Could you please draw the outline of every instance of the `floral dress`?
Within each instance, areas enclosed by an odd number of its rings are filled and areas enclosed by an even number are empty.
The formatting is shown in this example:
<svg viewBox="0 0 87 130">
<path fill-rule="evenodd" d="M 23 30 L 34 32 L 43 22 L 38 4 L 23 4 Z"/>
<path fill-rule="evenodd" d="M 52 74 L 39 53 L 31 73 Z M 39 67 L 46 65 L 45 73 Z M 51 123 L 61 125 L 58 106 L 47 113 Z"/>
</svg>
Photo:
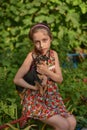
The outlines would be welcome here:
<svg viewBox="0 0 87 130">
<path fill-rule="evenodd" d="M 48 78 L 47 83 L 47 89 L 45 93 L 44 92 L 44 96 L 43 94 L 42 96 L 38 90 L 37 91 L 29 89 L 28 88 L 25 92 L 25 95 L 23 100 L 22 102 L 23 108 L 22 112 L 23 116 L 28 116 L 26 117 L 42 120 L 44 120 L 54 115 L 57 115 L 58 114 L 64 117 L 68 117 L 69 115 L 69 114 L 66 109 L 60 94 L 59 91 L 57 84 L 58 83 L 56 83 L 52 80 Z M 48 66 L 51 71 L 55 71 L 55 61 L 54 54 L 52 50 L 50 50 L 50 57 L 48 61 Z"/>
</svg>

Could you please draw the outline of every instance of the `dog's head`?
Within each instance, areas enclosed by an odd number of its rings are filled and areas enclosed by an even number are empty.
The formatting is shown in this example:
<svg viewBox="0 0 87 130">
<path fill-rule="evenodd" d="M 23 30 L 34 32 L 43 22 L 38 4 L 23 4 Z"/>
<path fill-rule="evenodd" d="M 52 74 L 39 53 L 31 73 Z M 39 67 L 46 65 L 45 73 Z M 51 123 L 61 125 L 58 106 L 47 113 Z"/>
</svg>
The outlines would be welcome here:
<svg viewBox="0 0 87 130">
<path fill-rule="evenodd" d="M 47 56 L 43 55 L 40 55 L 35 58 L 35 62 L 36 66 L 38 64 L 40 64 L 45 61 L 47 62 L 49 58 Z"/>
</svg>

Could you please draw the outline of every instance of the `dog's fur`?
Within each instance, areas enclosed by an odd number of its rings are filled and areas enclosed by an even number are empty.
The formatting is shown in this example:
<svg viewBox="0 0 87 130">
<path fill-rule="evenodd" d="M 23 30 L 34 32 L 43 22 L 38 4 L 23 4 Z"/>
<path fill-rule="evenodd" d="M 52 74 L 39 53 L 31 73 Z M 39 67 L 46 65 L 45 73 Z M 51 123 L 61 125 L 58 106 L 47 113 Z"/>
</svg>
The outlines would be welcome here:
<svg viewBox="0 0 87 130">
<path fill-rule="evenodd" d="M 47 88 L 47 84 L 46 86 L 47 81 L 47 77 L 44 75 L 39 74 L 36 70 L 37 70 L 37 64 L 43 64 L 43 62 L 47 62 L 49 58 L 47 56 L 39 55 L 41 56 L 37 56 L 34 60 L 32 64 L 31 68 L 25 76 L 23 77 L 25 81 L 29 83 L 30 84 L 36 86 L 34 85 L 38 86 L 39 90 L 40 90 L 40 94 L 43 95 L 45 92 Z M 24 88 L 17 85 L 16 86 L 16 90 L 19 91 L 17 92 L 22 94 L 24 90 Z"/>
</svg>

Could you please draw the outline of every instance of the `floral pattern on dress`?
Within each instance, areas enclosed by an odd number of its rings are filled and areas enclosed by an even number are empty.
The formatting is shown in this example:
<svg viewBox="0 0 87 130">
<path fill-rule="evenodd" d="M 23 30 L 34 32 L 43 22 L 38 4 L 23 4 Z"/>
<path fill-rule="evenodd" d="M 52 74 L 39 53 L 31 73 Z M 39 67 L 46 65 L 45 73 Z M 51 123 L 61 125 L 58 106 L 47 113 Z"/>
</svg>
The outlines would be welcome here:
<svg viewBox="0 0 87 130">
<path fill-rule="evenodd" d="M 54 115 L 57 115 L 58 114 L 64 117 L 68 117 L 69 115 L 69 114 L 66 109 L 61 96 L 59 92 L 59 90 L 57 84 L 58 83 L 56 83 L 52 80 L 49 78 L 48 77 L 47 86 L 47 91 L 45 92 L 43 96 L 40 94 L 38 90 L 37 91 L 29 89 L 26 90 L 24 98 L 22 102 L 23 108 L 22 112 L 23 116 L 28 116 L 26 117 L 33 118 L 43 120 L 44 120 Z M 48 67 L 55 66 L 55 62 L 54 53 L 51 49 L 50 51 L 50 59 L 48 61 Z M 55 68 L 54 68 L 50 71 L 54 71 L 55 73 Z"/>
</svg>

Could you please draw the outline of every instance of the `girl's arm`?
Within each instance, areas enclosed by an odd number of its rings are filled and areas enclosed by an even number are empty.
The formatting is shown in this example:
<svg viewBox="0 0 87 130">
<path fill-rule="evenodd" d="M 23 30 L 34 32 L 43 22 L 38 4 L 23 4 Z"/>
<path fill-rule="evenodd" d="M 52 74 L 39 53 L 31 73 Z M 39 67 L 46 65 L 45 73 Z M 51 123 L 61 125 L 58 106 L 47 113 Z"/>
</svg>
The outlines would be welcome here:
<svg viewBox="0 0 87 130">
<path fill-rule="evenodd" d="M 48 69 L 47 74 L 46 75 L 56 82 L 61 83 L 62 83 L 63 79 L 63 78 L 60 66 L 58 56 L 58 55 L 54 50 L 55 63 L 55 73 L 52 71 Z"/>
<path fill-rule="evenodd" d="M 26 82 L 23 78 L 25 74 L 29 71 L 32 61 L 33 61 L 32 56 L 32 52 L 30 52 L 27 56 L 23 63 L 16 74 L 13 81 L 14 81 L 14 83 L 22 87 L 31 89 L 36 90 L 37 90 L 37 87 L 35 87 Z"/>
</svg>

